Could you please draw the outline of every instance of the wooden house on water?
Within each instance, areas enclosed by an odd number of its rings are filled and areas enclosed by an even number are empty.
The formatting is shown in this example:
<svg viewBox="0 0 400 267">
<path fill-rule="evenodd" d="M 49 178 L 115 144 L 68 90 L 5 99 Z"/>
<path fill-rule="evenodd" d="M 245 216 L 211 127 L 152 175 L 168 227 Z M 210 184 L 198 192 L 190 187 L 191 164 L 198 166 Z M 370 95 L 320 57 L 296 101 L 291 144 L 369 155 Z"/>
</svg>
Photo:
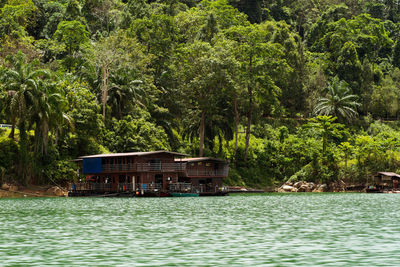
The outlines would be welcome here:
<svg viewBox="0 0 400 267">
<path fill-rule="evenodd" d="M 229 168 L 227 162 L 220 159 L 204 157 L 198 158 L 184 158 L 188 155 L 174 152 L 162 151 L 155 151 L 151 152 L 139 152 L 102 154 L 79 157 L 76 161 L 81 163 L 82 168 L 81 181 L 70 186 L 69 196 L 117 195 L 124 196 L 170 196 L 171 193 L 178 192 L 197 193 L 200 195 L 223 195 L 227 193 L 222 186 L 222 182 L 223 178 L 227 177 Z"/>
<path fill-rule="evenodd" d="M 396 193 L 399 189 L 399 185 L 400 175 L 396 173 L 392 172 L 378 172 L 376 176 L 375 177 L 375 185 L 368 188 L 367 187 L 367 192 L 388 192 L 388 191 L 392 192 L 396 191 Z"/>
</svg>

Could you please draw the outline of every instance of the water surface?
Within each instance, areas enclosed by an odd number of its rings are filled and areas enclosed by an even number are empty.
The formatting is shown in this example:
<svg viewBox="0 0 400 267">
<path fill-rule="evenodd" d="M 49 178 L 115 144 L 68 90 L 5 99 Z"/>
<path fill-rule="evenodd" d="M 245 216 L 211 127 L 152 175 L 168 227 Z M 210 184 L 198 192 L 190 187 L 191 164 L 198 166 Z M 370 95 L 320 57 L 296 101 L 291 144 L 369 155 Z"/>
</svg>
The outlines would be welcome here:
<svg viewBox="0 0 400 267">
<path fill-rule="evenodd" d="M 400 194 L 261 194 L 263 195 L 192 198 L 54 198 L 0 199 L 0 266 L 134 266 L 174 266 L 242 266 L 246 265 L 275 266 L 323 265 L 328 266 L 395 266 L 400 264 Z"/>
</svg>

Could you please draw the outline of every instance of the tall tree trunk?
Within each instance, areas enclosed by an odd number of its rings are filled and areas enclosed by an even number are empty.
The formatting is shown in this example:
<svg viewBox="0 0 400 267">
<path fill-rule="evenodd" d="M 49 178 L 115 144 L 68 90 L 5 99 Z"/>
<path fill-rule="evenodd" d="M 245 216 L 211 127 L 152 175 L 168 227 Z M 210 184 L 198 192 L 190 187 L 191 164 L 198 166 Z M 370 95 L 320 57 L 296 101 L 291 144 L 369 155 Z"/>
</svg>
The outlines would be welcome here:
<svg viewBox="0 0 400 267">
<path fill-rule="evenodd" d="M 103 68 L 102 77 L 102 96 L 103 114 L 103 122 L 105 121 L 106 113 L 106 106 L 108 94 L 108 83 L 109 71 L 107 66 L 103 65 L 102 70 Z"/>
<path fill-rule="evenodd" d="M 251 126 L 253 107 L 253 92 L 252 88 L 253 84 L 252 80 L 252 57 L 250 57 L 249 62 L 249 68 L 250 80 L 247 88 L 248 92 L 249 102 L 249 109 L 247 113 L 247 117 L 248 119 L 246 131 L 245 142 L 245 150 L 244 161 L 247 161 L 248 157 L 249 143 L 251 131 Z"/>
<path fill-rule="evenodd" d="M 25 128 L 25 117 L 21 118 L 22 122 L 23 123 L 19 123 L 19 130 L 20 134 L 19 135 L 20 139 L 19 141 L 20 149 L 18 163 L 18 168 L 17 172 L 19 176 L 20 181 L 25 185 L 28 183 L 29 174 L 29 164 L 28 153 L 27 136 Z"/>
<path fill-rule="evenodd" d="M 221 155 L 223 148 L 223 143 L 221 134 L 218 135 L 219 141 L 219 147 L 218 154 Z"/>
<path fill-rule="evenodd" d="M 122 99 L 120 98 L 118 101 L 118 115 L 119 119 L 122 119 L 122 114 L 121 103 Z"/>
<path fill-rule="evenodd" d="M 199 156 L 202 157 L 203 155 L 204 140 L 205 124 L 205 113 L 203 110 L 201 115 L 200 130 L 200 141 Z"/>
<path fill-rule="evenodd" d="M 239 120 L 239 116 L 237 104 L 237 97 L 235 94 L 234 103 L 235 120 L 235 159 L 236 159 L 238 147 L 238 130 Z"/>
<path fill-rule="evenodd" d="M 249 143 L 251 131 L 252 112 L 253 107 L 252 106 L 252 97 L 250 97 L 250 105 L 249 110 L 247 114 L 248 121 L 247 124 L 245 140 L 245 148 L 244 161 L 247 161 L 248 157 Z M 252 95 L 252 91 L 249 87 L 248 92 L 249 90 L 249 96 Z"/>
<path fill-rule="evenodd" d="M 13 116 L 11 120 L 11 130 L 9 136 L 9 138 L 14 139 L 15 129 L 16 120 L 14 116 Z"/>
</svg>

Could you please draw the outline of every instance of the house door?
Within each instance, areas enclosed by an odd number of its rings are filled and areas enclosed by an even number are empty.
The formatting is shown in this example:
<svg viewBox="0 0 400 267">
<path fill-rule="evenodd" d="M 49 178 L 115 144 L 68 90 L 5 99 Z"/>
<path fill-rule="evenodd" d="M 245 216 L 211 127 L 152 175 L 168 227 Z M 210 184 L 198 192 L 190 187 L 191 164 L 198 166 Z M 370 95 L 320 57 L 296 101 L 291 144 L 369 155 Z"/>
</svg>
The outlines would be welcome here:
<svg viewBox="0 0 400 267">
<path fill-rule="evenodd" d="M 159 186 L 160 189 L 163 189 L 163 175 L 161 174 L 156 174 L 155 177 L 155 182 L 157 186 Z"/>
</svg>

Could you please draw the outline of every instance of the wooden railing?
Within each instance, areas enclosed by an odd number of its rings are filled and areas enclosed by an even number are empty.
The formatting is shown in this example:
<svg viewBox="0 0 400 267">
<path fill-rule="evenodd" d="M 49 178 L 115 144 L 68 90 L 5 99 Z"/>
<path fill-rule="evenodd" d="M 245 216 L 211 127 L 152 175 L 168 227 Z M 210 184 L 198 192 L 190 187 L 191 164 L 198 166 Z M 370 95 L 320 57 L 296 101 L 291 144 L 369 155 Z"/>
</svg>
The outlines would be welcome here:
<svg viewBox="0 0 400 267">
<path fill-rule="evenodd" d="M 186 168 L 186 163 L 129 163 L 127 164 L 103 164 L 102 167 L 103 172 L 106 171 L 112 172 L 125 171 L 159 171 L 163 172 L 178 171 L 184 171 Z"/>
<path fill-rule="evenodd" d="M 206 176 L 213 177 L 217 177 L 221 176 L 222 177 L 226 177 L 228 174 L 229 168 L 227 167 L 225 167 L 221 169 L 207 170 L 209 169 L 188 169 L 186 172 L 188 176 L 203 176 L 208 177 Z"/>
<path fill-rule="evenodd" d="M 69 185 L 69 191 L 84 191 L 107 192 L 154 192 L 158 192 L 162 191 L 162 184 L 158 183 L 143 184 L 123 183 L 115 184 L 107 183 L 103 183 L 86 182 L 82 183 L 74 183 Z M 168 185 L 167 191 L 172 192 L 189 192 L 194 193 L 213 192 L 217 192 L 224 191 L 225 189 L 210 185 L 202 185 L 194 186 L 190 183 L 174 183 Z"/>
<path fill-rule="evenodd" d="M 133 191 L 137 190 L 135 188 L 135 184 L 131 183 L 118 183 L 117 187 L 118 191 Z"/>
<path fill-rule="evenodd" d="M 195 186 L 190 183 L 175 183 L 169 185 L 169 191 L 172 192 L 192 193 L 202 193 L 206 192 L 211 193 L 226 191 L 227 191 L 227 188 L 223 187 L 221 188 L 217 186 L 207 185 L 202 184 L 202 185 Z"/>
<path fill-rule="evenodd" d="M 174 183 L 169 185 L 169 190 L 172 192 L 193 192 L 193 187 L 191 183 Z"/>
<path fill-rule="evenodd" d="M 69 190 L 72 191 L 95 191 L 108 192 L 113 191 L 113 188 L 111 183 L 100 183 L 88 182 L 85 182 L 81 183 L 73 183 L 69 185 Z"/>
<path fill-rule="evenodd" d="M 157 183 L 144 184 L 122 183 L 115 184 L 109 183 L 103 183 L 87 182 L 82 183 L 74 183 L 70 184 L 68 189 L 71 191 L 91 191 L 106 192 L 110 192 L 119 191 L 117 192 L 126 191 L 130 192 L 137 191 L 160 191 L 162 187 L 161 184 Z"/>
<path fill-rule="evenodd" d="M 152 183 L 148 184 L 136 184 L 136 188 L 138 191 L 142 191 L 146 192 L 147 191 L 154 192 L 161 191 L 162 187 L 163 186 L 159 183 Z"/>
</svg>

